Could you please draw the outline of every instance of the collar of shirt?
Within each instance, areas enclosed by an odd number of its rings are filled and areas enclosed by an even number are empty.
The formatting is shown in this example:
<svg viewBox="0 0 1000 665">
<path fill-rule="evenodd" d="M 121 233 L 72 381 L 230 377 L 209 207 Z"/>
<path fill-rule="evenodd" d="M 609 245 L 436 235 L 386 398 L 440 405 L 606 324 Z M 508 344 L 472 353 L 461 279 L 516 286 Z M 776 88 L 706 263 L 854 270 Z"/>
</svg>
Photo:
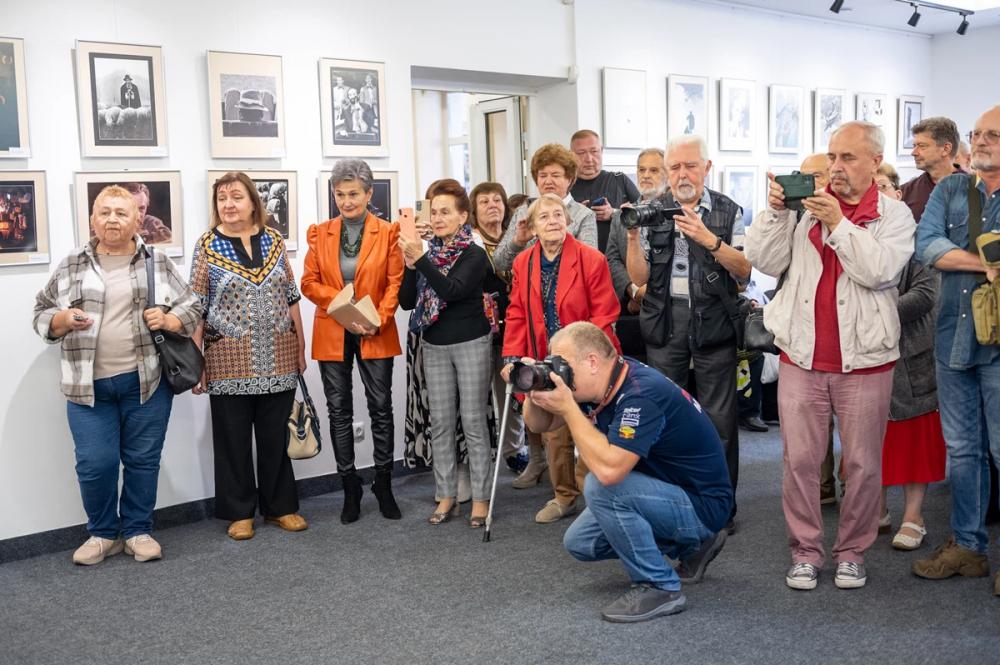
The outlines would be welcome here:
<svg viewBox="0 0 1000 665">
<path fill-rule="evenodd" d="M 567 192 L 567 194 L 563 199 L 563 203 L 567 205 L 574 201 L 571 194 Z"/>
</svg>

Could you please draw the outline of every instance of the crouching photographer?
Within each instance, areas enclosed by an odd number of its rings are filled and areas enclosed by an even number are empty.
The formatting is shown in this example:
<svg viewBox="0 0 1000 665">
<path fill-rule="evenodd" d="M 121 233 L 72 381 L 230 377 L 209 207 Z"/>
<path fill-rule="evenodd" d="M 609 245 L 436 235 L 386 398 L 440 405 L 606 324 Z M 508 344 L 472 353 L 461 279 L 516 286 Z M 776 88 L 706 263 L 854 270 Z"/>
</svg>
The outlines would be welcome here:
<svg viewBox="0 0 1000 665">
<path fill-rule="evenodd" d="M 620 354 L 605 333 L 590 322 L 575 322 L 562 329 L 551 338 L 547 385 L 541 385 L 527 358 L 512 368 L 511 377 L 516 386 L 535 385 L 525 401 L 524 420 L 527 427 L 538 433 L 566 427 L 589 471 L 583 488 L 587 506 L 563 536 L 565 549 L 581 562 L 620 558 L 632 583 L 629 591 L 602 610 L 603 619 L 613 622 L 638 622 L 681 611 L 686 603 L 680 584 L 700 582 L 709 562 L 719 553 L 726 539 L 725 525 L 732 508 L 733 496 L 721 443 L 713 425 L 695 399 L 657 371 Z M 664 555 L 679 561 L 676 571 L 665 561 Z"/>
</svg>

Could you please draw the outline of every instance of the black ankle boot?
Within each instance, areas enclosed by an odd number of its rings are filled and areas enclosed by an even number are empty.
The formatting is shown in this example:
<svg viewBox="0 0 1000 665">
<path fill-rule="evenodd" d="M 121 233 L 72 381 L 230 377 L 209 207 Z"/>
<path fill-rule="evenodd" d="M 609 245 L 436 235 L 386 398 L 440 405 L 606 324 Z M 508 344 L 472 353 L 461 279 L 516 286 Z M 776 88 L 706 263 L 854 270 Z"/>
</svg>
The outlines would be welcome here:
<svg viewBox="0 0 1000 665">
<path fill-rule="evenodd" d="M 397 520 L 401 519 L 402 515 L 393 495 L 391 487 L 391 467 L 384 468 L 376 468 L 376 474 L 372 486 L 372 491 L 378 500 L 380 513 L 387 519 Z"/>
<path fill-rule="evenodd" d="M 360 516 L 360 503 L 363 492 L 361 479 L 357 474 L 353 473 L 342 474 L 342 480 L 344 495 L 344 503 L 341 515 L 341 522 L 344 524 L 352 523 L 358 520 Z"/>
</svg>

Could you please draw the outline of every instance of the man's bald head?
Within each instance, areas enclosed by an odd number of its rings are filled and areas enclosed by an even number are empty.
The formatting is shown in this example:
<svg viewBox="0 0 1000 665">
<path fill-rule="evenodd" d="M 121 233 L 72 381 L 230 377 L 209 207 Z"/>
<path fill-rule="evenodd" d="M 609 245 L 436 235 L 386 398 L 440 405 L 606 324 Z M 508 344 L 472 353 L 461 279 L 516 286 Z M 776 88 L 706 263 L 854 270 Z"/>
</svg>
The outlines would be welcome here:
<svg viewBox="0 0 1000 665">
<path fill-rule="evenodd" d="M 801 164 L 800 169 L 801 173 L 814 176 L 817 189 L 821 189 L 826 187 L 829 181 L 829 175 L 830 161 L 828 156 L 824 153 L 816 153 L 806 157 Z"/>
</svg>

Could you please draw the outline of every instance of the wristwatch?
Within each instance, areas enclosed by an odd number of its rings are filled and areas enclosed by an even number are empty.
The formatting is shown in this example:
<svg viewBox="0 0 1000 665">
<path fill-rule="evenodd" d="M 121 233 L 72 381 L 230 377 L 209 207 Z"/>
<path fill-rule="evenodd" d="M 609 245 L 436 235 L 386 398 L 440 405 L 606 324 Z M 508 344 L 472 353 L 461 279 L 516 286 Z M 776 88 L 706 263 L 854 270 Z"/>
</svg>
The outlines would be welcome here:
<svg viewBox="0 0 1000 665">
<path fill-rule="evenodd" d="M 712 247 L 707 250 L 711 253 L 713 253 L 719 250 L 722 244 L 722 238 L 717 236 L 717 238 L 716 242 L 713 247 Z"/>
</svg>

